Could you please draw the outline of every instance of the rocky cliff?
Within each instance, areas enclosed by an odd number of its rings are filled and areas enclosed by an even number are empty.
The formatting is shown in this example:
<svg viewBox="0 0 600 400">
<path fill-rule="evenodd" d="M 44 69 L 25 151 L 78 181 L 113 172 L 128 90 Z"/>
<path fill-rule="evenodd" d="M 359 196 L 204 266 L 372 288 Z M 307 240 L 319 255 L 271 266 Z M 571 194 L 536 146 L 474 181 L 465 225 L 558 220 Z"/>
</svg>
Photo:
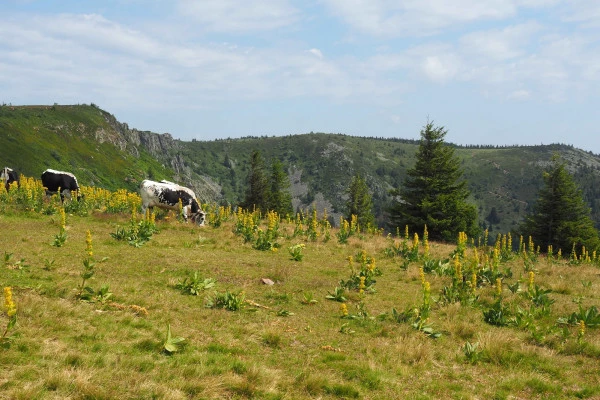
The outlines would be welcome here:
<svg viewBox="0 0 600 400">
<path fill-rule="evenodd" d="M 222 200 L 221 189 L 220 185 L 207 175 L 199 173 L 197 166 L 189 166 L 182 154 L 184 147 L 181 141 L 173 138 L 171 134 L 167 133 L 160 134 L 148 131 L 142 131 L 135 129 L 130 129 L 127 123 L 121 123 L 111 114 L 101 110 L 103 116 L 110 129 L 100 128 L 95 132 L 95 138 L 99 143 L 108 142 L 120 149 L 129 153 L 136 157 L 140 157 L 140 152 L 145 151 L 165 166 L 171 168 L 174 172 L 174 177 L 163 177 L 177 182 L 193 189 L 201 202 L 218 202 Z"/>
</svg>

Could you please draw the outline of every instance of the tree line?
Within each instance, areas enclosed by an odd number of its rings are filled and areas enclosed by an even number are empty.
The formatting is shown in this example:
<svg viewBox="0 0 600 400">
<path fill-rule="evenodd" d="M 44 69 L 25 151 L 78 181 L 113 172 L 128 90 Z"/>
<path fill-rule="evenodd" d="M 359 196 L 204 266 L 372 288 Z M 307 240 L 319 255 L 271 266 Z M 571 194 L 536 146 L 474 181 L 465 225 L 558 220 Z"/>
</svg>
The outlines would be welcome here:
<svg viewBox="0 0 600 400">
<path fill-rule="evenodd" d="M 460 231 L 473 238 L 481 234 L 476 207 L 467 200 L 471 194 L 464 179 L 460 161 L 454 152 L 456 147 L 443 141 L 448 131 L 442 126 L 435 126 L 433 122 L 428 122 L 421 130 L 415 165 L 408 170 L 403 185 L 390 191 L 395 200 L 388 211 L 387 229 L 393 232 L 407 227 L 414 232 L 423 232 L 426 226 L 430 240 L 455 241 Z M 556 154 L 543 175 L 544 184 L 530 213 L 514 233 L 531 239 L 544 251 L 551 246 L 564 252 L 576 247 L 578 252 L 584 246 L 588 251 L 600 250 L 600 238 L 591 216 L 591 210 L 584 200 L 583 194 L 566 168 L 565 162 Z M 273 159 L 268 169 L 259 151 L 255 150 L 252 154 L 245 198 L 241 206 L 247 209 L 257 209 L 263 212 L 271 210 L 283 215 L 292 215 L 293 209 L 289 189 L 290 183 L 281 161 Z M 347 199 L 343 213 L 349 222 L 354 214 L 361 228 L 367 229 L 373 226 L 375 220 L 371 193 L 363 176 L 356 174 L 352 178 L 346 191 Z"/>
</svg>

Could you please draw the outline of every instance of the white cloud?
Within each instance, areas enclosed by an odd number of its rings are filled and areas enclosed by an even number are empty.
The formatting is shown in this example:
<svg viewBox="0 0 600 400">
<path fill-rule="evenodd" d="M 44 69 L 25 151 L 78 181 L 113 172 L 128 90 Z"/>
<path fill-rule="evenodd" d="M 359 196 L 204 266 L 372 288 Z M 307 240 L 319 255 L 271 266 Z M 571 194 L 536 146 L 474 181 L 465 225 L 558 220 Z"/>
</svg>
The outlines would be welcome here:
<svg viewBox="0 0 600 400">
<path fill-rule="evenodd" d="M 485 31 L 477 31 L 469 33 L 461 37 L 459 41 L 462 47 L 464 52 L 498 61 L 510 59 L 526 54 L 529 49 L 527 47 L 533 39 L 533 35 L 541 30 L 540 24 L 531 21 L 530 23 L 506 27 L 502 29 L 489 30 Z"/>
<path fill-rule="evenodd" d="M 199 29 L 220 32 L 235 32 L 266 31 L 288 26 L 297 20 L 299 11 L 286 0 L 255 0 L 251 1 L 239 0 L 219 0 L 213 1 L 179 0 L 177 6 L 179 13 L 184 17 L 192 19 L 200 24 Z"/>
<path fill-rule="evenodd" d="M 345 99 L 366 93 L 370 95 L 389 89 L 382 88 L 359 71 L 360 64 L 352 60 L 342 64 L 334 60 L 325 60 L 320 50 L 314 47 L 308 51 L 296 48 L 253 48 L 236 45 L 172 41 L 168 38 L 135 31 L 96 15 L 63 15 L 6 20 L 0 19 L 0 35 L 13 38 L 0 44 L 0 87 L 18 87 L 23 95 L 41 99 L 51 97 L 53 102 L 82 102 L 93 101 L 102 105 L 102 99 L 109 99 L 114 104 L 133 104 L 157 107 L 168 103 L 174 106 L 208 104 L 233 98 L 240 101 L 247 99 L 255 100 L 292 98 L 302 96 L 320 96 L 336 99 Z M 87 87 L 87 98 L 80 98 L 79 87 Z M 36 23 L 29 27 L 31 20 Z"/>
<path fill-rule="evenodd" d="M 562 20 L 570 22 L 577 22 L 582 23 L 584 27 L 600 27 L 600 4 L 598 1 L 588 0 L 571 0 L 564 9 L 562 15 Z"/>
<path fill-rule="evenodd" d="M 498 21 L 515 15 L 521 7 L 539 7 L 553 4 L 555 0 L 462 0 L 457 0 L 450 2 L 446 0 L 407 0 L 403 1 L 391 0 L 324 0 L 331 12 L 342 19 L 352 27 L 361 32 L 376 36 L 405 36 L 409 35 L 422 36 L 432 35 L 450 27 L 462 27 L 462 24 L 480 21 Z"/>
<path fill-rule="evenodd" d="M 508 99 L 523 100 L 530 98 L 531 94 L 529 91 L 525 90 L 517 90 L 515 91 L 514 91 L 508 95 Z"/>
<path fill-rule="evenodd" d="M 434 55 L 430 55 L 425 57 L 421 65 L 423 73 L 432 81 L 441 82 L 445 82 L 453 78 L 457 72 L 457 65 L 456 60 L 449 58 L 444 59 L 444 58 Z"/>
<path fill-rule="evenodd" d="M 307 51 L 311 52 L 310 53 L 314 55 L 320 59 L 324 58 L 322 53 L 319 49 L 313 48 Z"/>
<path fill-rule="evenodd" d="M 0 42 L 0 81 L 5 101 L 16 101 L 17 96 L 36 98 L 41 102 L 88 102 L 155 107 L 213 107 L 219 102 L 268 101 L 319 97 L 339 103 L 346 102 L 392 109 L 424 86 L 438 88 L 451 83 L 468 83 L 468 90 L 504 100 L 536 99 L 562 101 L 600 92 L 600 52 L 596 35 L 576 29 L 557 28 L 545 20 L 524 20 L 511 17 L 522 7 L 539 7 L 553 3 L 542 0 L 483 1 L 459 0 L 450 7 L 440 0 L 394 2 L 382 0 L 337 2 L 326 0 L 340 12 L 352 13 L 358 21 L 352 27 L 372 33 L 407 34 L 422 23 L 426 32 L 456 26 L 462 21 L 495 20 L 493 29 L 477 23 L 478 31 L 466 29 L 430 38 L 417 31 L 410 41 L 375 39 L 375 46 L 348 49 L 329 47 L 335 36 L 314 31 L 298 40 L 278 37 L 253 41 L 249 30 L 272 29 L 293 24 L 302 14 L 285 1 L 258 1 L 250 11 L 239 2 L 193 2 L 181 1 L 180 13 L 188 6 L 188 14 L 202 24 L 202 31 L 223 29 L 241 34 L 228 36 L 225 44 L 221 35 L 203 37 L 173 34 L 185 31 L 180 25 L 167 26 L 172 20 L 161 21 L 160 29 L 131 29 L 133 25 L 96 14 L 30 15 L 0 17 L 0 36 L 11 39 Z"/>
</svg>

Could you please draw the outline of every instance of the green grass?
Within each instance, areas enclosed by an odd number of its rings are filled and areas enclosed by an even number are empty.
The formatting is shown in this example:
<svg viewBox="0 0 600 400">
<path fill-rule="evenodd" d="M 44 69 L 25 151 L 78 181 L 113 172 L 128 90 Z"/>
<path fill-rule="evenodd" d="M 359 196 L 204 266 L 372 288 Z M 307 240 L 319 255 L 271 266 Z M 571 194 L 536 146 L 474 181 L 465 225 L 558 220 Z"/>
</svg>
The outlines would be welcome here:
<svg viewBox="0 0 600 400">
<path fill-rule="evenodd" d="M 495 288 L 484 286 L 477 289 L 480 299 L 473 305 L 455 303 L 442 306 L 436 302 L 442 287 L 450 284 L 449 276 L 425 275 L 431 285 L 432 307 L 429 323 L 442 337 L 433 340 L 407 323 L 398 323 L 389 318 L 392 308 L 403 310 L 421 306 L 420 263 L 411 263 L 406 271 L 401 268 L 401 260 L 383 255 L 390 239 L 379 236 L 351 237 L 348 244 L 307 242 L 303 261 L 292 261 L 285 249 L 300 239 L 279 237 L 280 251 L 257 251 L 234 234 L 232 220 L 215 229 L 162 220 L 157 223 L 160 230 L 140 249 L 110 238 L 116 224 L 126 225 L 130 216 L 92 213 L 89 217 L 68 216 L 68 238 L 63 248 L 50 245 L 57 230 L 55 216 L 34 215 L 5 206 L 0 217 L 0 239 L 4 250 L 29 266 L 18 269 L 0 264 L 0 286 L 12 286 L 18 320 L 9 348 L 0 348 L 0 398 L 31 399 L 85 398 L 234 399 L 286 399 L 501 398 L 593 398 L 600 393 L 600 330 L 588 328 L 581 341 L 577 341 L 577 328 L 556 326 L 557 317 L 566 317 L 579 308 L 572 300 L 579 298 L 585 307 L 598 304 L 599 266 L 588 264 L 573 266 L 564 262 L 548 263 L 541 256 L 536 265 L 536 284 L 553 290 L 550 315 L 535 318 L 531 329 L 490 326 L 483 321 L 482 309 L 493 302 Z M 355 315 L 361 301 L 368 317 L 342 320 L 339 303 L 324 297 L 350 275 L 347 258 L 363 250 L 376 259 L 382 275 L 377 277 L 376 293 L 363 295 L 348 290 L 348 310 Z M 77 301 L 76 296 L 85 255 L 85 232 L 91 230 L 96 272 L 87 284 L 96 290 L 106 283 L 114 296 L 106 303 Z M 508 307 L 529 305 L 522 293 L 512 294 L 505 286 L 520 279 L 522 289 L 527 287 L 527 275 L 518 256 L 502 266 L 512 268 L 513 277 L 506 279 L 503 296 Z M 215 278 L 216 286 L 196 296 L 183 295 L 175 285 L 196 271 L 202 278 Z M 246 301 L 240 311 L 205 307 L 208 297 L 227 292 L 244 294 Z M 168 323 L 174 337 L 186 338 L 175 353 L 162 351 Z M 457 247 L 451 244 L 431 243 L 432 257 L 445 258 Z M 479 357 L 471 363 L 462 352 L 466 341 L 478 344 Z M 282 223 L 281 231 L 290 235 L 295 227 Z M 271 287 L 260 282 L 265 276 L 277 282 Z M 6 314 L 0 312 L 0 330 L 6 326 Z M 303 301 L 308 291 L 318 303 Z M 290 313 L 281 317 L 282 308 Z M 48 269 L 47 260 L 55 260 Z"/>
<path fill-rule="evenodd" d="M 77 176 L 80 184 L 91 186 L 97 186 L 112 190 L 123 188 L 135 190 L 140 181 L 149 175 L 155 175 L 167 179 L 173 175 L 172 170 L 164 167 L 144 149 L 138 149 L 136 155 L 123 151 L 108 142 L 110 138 L 119 136 L 108 120 L 115 117 L 95 106 L 85 105 L 24 106 L 14 107 L 4 105 L 0 107 L 0 152 L 3 162 L 21 174 L 38 178 L 45 169 L 50 168 L 72 172 Z M 95 139 L 98 132 L 106 133 L 108 140 L 101 143 Z"/>
</svg>

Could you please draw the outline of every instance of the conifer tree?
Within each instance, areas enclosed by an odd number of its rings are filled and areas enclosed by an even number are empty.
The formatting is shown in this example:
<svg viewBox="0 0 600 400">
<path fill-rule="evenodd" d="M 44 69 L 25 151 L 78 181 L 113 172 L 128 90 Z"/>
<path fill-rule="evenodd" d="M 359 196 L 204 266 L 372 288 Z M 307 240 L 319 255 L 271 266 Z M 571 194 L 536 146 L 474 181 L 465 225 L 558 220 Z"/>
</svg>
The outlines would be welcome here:
<svg viewBox="0 0 600 400">
<path fill-rule="evenodd" d="M 578 188 L 559 156 L 555 154 L 552 159 L 552 164 L 543 174 L 544 186 L 538 193 L 538 198 L 531 214 L 527 216 L 521 227 L 521 232 L 527 239 L 530 235 L 535 243 L 544 251 L 551 245 L 555 251 L 562 249 L 562 254 L 568 254 L 575 243 L 578 252 L 584 245 L 589 252 L 600 249 L 600 241 L 597 230 L 591 217 L 590 209 L 583 199 L 582 191 Z"/>
<path fill-rule="evenodd" d="M 245 198 L 241 205 L 244 209 L 252 210 L 255 208 L 263 212 L 268 211 L 268 180 L 266 176 L 263 157 L 257 149 L 251 153 L 250 169 L 248 177 L 248 186 Z"/>
<path fill-rule="evenodd" d="M 356 174 L 352 179 L 349 188 L 346 190 L 349 197 L 346 203 L 346 209 L 345 218 L 349 221 L 353 215 L 356 215 L 358 220 L 359 225 L 363 228 L 367 228 L 369 224 L 373 225 L 374 221 L 373 208 L 373 204 L 371 195 L 365 179 L 358 174 Z"/>
<path fill-rule="evenodd" d="M 273 159 L 271 166 L 270 186 L 268 206 L 269 210 L 276 211 L 280 216 L 293 215 L 293 210 L 291 193 L 289 192 L 290 182 L 288 177 L 283 168 L 283 164 L 277 159 Z"/>
<path fill-rule="evenodd" d="M 454 154 L 454 148 L 444 143 L 444 137 L 448 131 L 442 127 L 434 127 L 433 122 L 428 122 L 420 132 L 421 136 L 419 147 L 416 156 L 416 165 L 407 171 L 407 176 L 401 189 L 393 190 L 392 194 L 399 197 L 390 210 L 390 224 L 393 229 L 399 228 L 403 230 L 406 225 L 414 232 L 422 232 L 426 224 L 430 239 L 452 241 L 456 240 L 458 233 L 463 232 L 472 237 L 477 235 L 479 229 L 477 223 L 477 214 L 475 206 L 467 202 L 470 193 L 466 187 L 466 182 L 462 179 L 462 171 L 458 160 Z"/>
</svg>

